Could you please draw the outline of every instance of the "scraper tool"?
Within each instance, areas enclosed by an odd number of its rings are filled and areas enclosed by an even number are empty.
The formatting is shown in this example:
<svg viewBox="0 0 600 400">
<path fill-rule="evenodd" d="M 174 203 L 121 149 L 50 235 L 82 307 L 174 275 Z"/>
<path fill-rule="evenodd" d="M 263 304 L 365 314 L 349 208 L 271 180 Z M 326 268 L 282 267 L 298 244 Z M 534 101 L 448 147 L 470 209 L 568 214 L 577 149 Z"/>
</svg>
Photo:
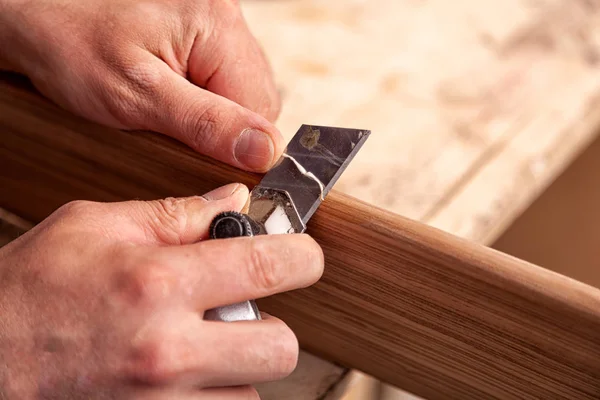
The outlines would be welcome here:
<svg viewBox="0 0 600 400">
<path fill-rule="evenodd" d="M 219 239 L 266 234 L 280 234 L 303 233 L 309 220 L 369 136 L 371 131 L 321 126 L 302 125 L 275 166 L 265 174 L 262 180 L 250 193 L 250 199 L 247 215 L 233 211 L 219 214 L 212 221 L 209 232 L 211 239 Z M 206 311 L 204 318 L 209 320 L 232 321 L 260 319 L 260 314 L 255 302 L 251 300 Z"/>
</svg>

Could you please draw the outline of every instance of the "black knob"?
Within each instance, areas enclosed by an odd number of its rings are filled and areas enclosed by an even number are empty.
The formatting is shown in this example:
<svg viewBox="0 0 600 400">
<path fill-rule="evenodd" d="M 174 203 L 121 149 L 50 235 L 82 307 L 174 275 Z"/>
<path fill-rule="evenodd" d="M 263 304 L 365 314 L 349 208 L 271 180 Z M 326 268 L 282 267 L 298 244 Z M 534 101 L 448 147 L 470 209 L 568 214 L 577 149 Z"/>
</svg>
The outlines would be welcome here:
<svg viewBox="0 0 600 400">
<path fill-rule="evenodd" d="M 210 238 L 213 239 L 220 239 L 244 236 L 252 236 L 253 233 L 251 225 L 247 217 L 243 214 L 233 211 L 228 212 L 224 212 L 217 215 L 213 220 L 209 228 Z"/>
</svg>

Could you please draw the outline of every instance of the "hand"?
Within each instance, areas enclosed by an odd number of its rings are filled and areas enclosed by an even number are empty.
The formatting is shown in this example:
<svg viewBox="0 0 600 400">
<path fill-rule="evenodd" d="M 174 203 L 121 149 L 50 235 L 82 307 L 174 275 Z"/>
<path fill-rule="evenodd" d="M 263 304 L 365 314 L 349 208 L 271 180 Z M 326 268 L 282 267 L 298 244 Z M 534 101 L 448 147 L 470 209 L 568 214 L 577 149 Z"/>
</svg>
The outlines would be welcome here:
<svg viewBox="0 0 600 400">
<path fill-rule="evenodd" d="M 0 250 L 0 399 L 130 399 L 141 400 L 180 399 L 235 399 L 258 398 L 251 384 L 283 378 L 295 368 L 298 354 L 298 343 L 292 331 L 280 320 L 267 316 L 261 321 L 222 322 L 203 320 L 204 310 L 307 286 L 319 279 L 324 264 L 320 247 L 306 235 L 278 235 L 205 241 L 209 223 L 217 213 L 228 210 L 240 210 L 247 200 L 248 192 L 244 186 L 235 184 L 223 187 L 202 197 L 145 202 L 101 203 L 75 202 L 61 208 L 29 232 Z"/>
<path fill-rule="evenodd" d="M 0 67 L 8 68 L 27 75 L 39 91 L 68 110 L 101 124 L 123 129 L 143 129 L 163 133 L 183 142 L 202 153 L 240 168 L 257 172 L 267 171 L 280 156 L 285 146 L 282 136 L 271 123 L 279 113 L 280 102 L 269 66 L 258 44 L 249 31 L 236 0 L 0 0 Z"/>
</svg>

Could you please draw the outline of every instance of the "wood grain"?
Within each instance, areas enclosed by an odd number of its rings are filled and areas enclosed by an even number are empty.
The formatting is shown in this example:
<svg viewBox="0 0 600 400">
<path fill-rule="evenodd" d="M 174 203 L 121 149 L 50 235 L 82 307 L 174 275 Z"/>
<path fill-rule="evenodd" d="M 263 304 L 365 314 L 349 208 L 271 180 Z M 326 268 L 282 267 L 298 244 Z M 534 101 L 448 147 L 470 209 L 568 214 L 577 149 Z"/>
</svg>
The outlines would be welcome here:
<svg viewBox="0 0 600 400">
<path fill-rule="evenodd" d="M 600 397 L 600 290 L 378 208 L 333 191 L 312 219 L 309 231 L 324 248 L 327 265 L 323 280 L 314 287 L 261 300 L 259 307 L 281 317 L 295 330 L 304 348 L 317 355 L 357 369 L 429 399 L 504 398 L 541 398 L 590 399 Z M 228 182 L 237 181 L 252 185 L 258 178 L 200 156 L 178 143 L 158 135 L 142 132 L 129 133 L 103 128 L 63 112 L 33 92 L 26 82 L 5 77 L 0 83 L 0 206 L 36 222 L 42 219 L 59 206 L 72 199 L 112 201 L 198 194 Z"/>
<path fill-rule="evenodd" d="M 600 0 L 459 0 L 397 1 L 297 0 L 275 1 L 240 0 L 251 29 L 267 51 L 284 97 L 283 113 L 276 124 L 289 139 L 300 123 L 369 127 L 374 134 L 336 186 L 338 190 L 373 204 L 479 243 L 490 245 L 597 135 L 600 122 Z M 405 394 L 396 397 L 385 395 L 386 400 L 406 399 Z"/>
<path fill-rule="evenodd" d="M 268 53 L 284 97 L 283 113 L 276 124 L 289 139 L 301 123 L 366 127 L 374 133 L 335 187 L 341 191 L 370 203 L 488 246 L 595 137 L 600 119 L 600 0 L 459 0 L 397 1 L 297 0 L 275 1 L 240 0 L 250 27 Z"/>
</svg>

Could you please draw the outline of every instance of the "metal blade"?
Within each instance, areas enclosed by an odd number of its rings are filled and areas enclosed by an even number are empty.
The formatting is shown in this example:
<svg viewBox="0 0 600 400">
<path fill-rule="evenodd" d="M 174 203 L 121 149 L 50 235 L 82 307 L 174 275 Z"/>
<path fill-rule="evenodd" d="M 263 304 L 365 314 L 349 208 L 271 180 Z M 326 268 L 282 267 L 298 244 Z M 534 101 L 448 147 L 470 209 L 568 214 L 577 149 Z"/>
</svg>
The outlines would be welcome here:
<svg viewBox="0 0 600 400">
<path fill-rule="evenodd" d="M 307 125 L 302 125 L 288 145 L 284 154 L 277 163 L 263 178 L 256 188 L 268 188 L 288 191 L 302 220 L 305 225 L 364 143 L 370 134 L 369 130 L 363 130 Z"/>
</svg>

